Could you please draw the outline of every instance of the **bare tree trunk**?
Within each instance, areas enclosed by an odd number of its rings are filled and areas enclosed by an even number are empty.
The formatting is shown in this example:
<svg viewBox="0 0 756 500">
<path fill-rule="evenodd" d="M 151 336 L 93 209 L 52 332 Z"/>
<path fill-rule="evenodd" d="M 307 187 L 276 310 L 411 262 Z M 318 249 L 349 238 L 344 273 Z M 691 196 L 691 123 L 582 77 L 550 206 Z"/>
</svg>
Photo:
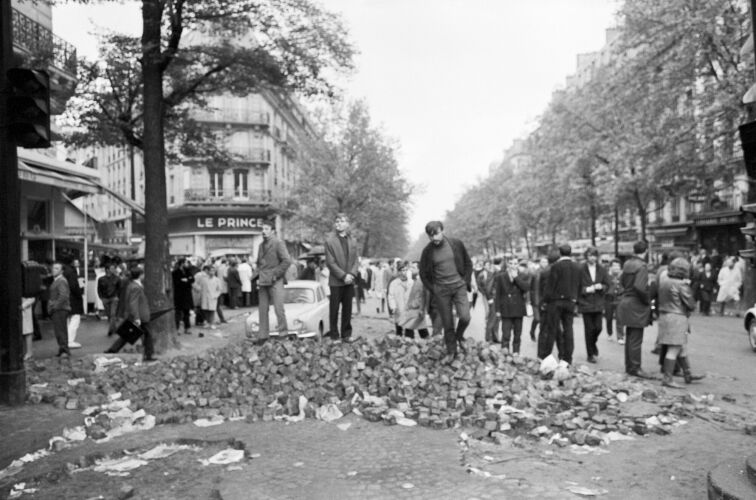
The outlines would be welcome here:
<svg viewBox="0 0 756 500">
<path fill-rule="evenodd" d="M 142 38 L 142 53 L 144 112 L 144 147 L 145 191 L 145 270 L 144 285 L 152 313 L 168 309 L 172 306 L 166 294 L 167 286 L 168 269 L 170 265 L 167 232 L 167 210 L 165 168 L 164 137 L 163 77 L 161 45 L 161 29 L 163 5 L 161 0 L 142 0 L 143 33 Z M 150 328 L 155 336 L 156 352 L 164 352 L 167 348 L 178 345 L 173 315 L 168 312 L 150 323 Z"/>
<path fill-rule="evenodd" d="M 527 228 L 523 228 L 524 237 L 526 245 L 527 254 L 529 259 L 531 258 L 532 254 L 531 255 L 530 243 L 528 235 L 528 231 Z"/>
<path fill-rule="evenodd" d="M 597 212 L 597 208 L 595 204 L 592 204 L 590 208 L 590 220 L 591 228 L 590 226 L 591 234 L 591 243 L 593 247 L 596 247 L 597 230 L 596 228 Z"/>
<path fill-rule="evenodd" d="M 363 242 L 362 251 L 361 255 L 364 257 L 369 255 L 369 245 L 370 235 L 369 231 L 365 233 L 364 241 Z"/>
<path fill-rule="evenodd" d="M 643 241 L 647 241 L 646 237 L 647 229 L 647 223 L 648 211 L 645 205 L 642 201 L 639 191 L 637 189 L 633 192 L 636 205 L 638 210 L 638 214 L 640 218 L 641 229 L 640 240 Z"/>
</svg>

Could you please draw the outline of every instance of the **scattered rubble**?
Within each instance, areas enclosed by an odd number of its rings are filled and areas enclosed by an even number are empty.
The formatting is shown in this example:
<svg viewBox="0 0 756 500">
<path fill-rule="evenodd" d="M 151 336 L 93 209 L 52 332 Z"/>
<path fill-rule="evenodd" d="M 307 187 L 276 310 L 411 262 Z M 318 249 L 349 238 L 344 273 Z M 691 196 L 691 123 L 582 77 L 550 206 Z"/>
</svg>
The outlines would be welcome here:
<svg viewBox="0 0 756 500">
<path fill-rule="evenodd" d="M 442 363 L 445 352 L 440 342 L 421 342 L 395 337 L 386 337 L 372 342 L 362 338 L 350 343 L 281 340 L 258 346 L 238 343 L 197 356 L 185 356 L 150 365 L 125 365 L 96 358 L 94 368 L 91 361 L 72 362 L 68 379 L 77 383 L 58 383 L 51 368 L 31 371 L 29 401 L 46 402 L 67 408 L 120 404 L 120 393 L 140 410 L 124 416 L 101 411 L 88 417 L 87 435 L 98 440 L 113 435 L 112 421 L 121 416 L 148 422 L 153 414 L 157 423 L 190 423 L 205 425 L 228 419 L 245 419 L 249 422 L 317 418 L 332 423 L 351 411 L 367 420 L 392 425 L 417 425 L 439 429 L 457 427 L 477 429 L 473 437 L 493 440 L 523 436 L 561 446 L 597 446 L 608 443 L 619 435 L 668 434 L 694 411 L 716 412 L 711 399 L 675 394 L 616 373 L 595 371 L 584 365 L 570 367 L 551 358 L 542 362 L 506 353 L 495 345 L 467 342 L 468 354 L 450 363 Z"/>
</svg>

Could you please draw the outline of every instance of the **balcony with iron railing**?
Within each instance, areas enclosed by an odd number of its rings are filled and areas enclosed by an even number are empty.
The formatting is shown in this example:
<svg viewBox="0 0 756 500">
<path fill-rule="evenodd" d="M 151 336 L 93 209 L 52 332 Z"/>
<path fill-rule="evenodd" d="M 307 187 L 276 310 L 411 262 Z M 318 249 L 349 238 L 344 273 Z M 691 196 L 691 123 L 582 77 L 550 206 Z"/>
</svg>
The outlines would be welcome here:
<svg viewBox="0 0 756 500">
<path fill-rule="evenodd" d="M 269 113 L 239 108 L 209 108 L 193 111 L 193 116 L 194 120 L 215 123 L 227 123 L 241 125 L 268 126 L 270 122 L 270 118 Z"/>
<path fill-rule="evenodd" d="M 34 62 L 42 62 L 74 79 L 76 78 L 77 64 L 77 52 L 74 46 L 57 36 L 49 29 L 14 8 L 12 12 L 13 46 Z"/>
<path fill-rule="evenodd" d="M 253 205 L 269 205 L 272 200 L 272 195 L 270 190 L 229 189 L 207 188 L 191 188 L 184 191 L 184 204 L 230 204 Z"/>
<path fill-rule="evenodd" d="M 269 164 L 271 160 L 271 154 L 270 150 L 264 148 L 247 146 L 231 146 L 226 149 L 234 158 L 237 162 L 248 163 Z"/>
</svg>

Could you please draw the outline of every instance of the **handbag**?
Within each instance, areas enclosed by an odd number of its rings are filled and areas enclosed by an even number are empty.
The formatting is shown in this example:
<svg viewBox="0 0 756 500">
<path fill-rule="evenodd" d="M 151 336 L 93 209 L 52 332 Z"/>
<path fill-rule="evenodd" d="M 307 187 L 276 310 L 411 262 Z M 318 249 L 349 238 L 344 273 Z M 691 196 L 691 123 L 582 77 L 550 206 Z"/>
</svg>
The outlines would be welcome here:
<svg viewBox="0 0 756 500">
<path fill-rule="evenodd" d="M 130 344 L 134 344 L 145 332 L 137 325 L 129 319 L 125 319 L 117 329 L 116 334 Z"/>
</svg>

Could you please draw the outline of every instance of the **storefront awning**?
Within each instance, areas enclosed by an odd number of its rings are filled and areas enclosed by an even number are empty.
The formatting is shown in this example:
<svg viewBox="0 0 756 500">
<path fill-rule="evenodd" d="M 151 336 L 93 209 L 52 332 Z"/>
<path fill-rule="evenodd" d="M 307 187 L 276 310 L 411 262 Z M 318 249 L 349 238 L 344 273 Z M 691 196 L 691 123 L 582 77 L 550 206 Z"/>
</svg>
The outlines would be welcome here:
<svg viewBox="0 0 756 500">
<path fill-rule="evenodd" d="M 731 225 L 742 225 L 744 222 L 744 216 L 740 210 L 727 210 L 729 211 L 713 212 L 698 214 L 693 217 L 695 226 L 708 226 Z"/>
<path fill-rule="evenodd" d="M 670 238 L 680 238 L 688 236 L 690 226 L 680 226 L 676 227 L 657 227 L 649 228 L 649 231 L 657 238 L 661 237 Z"/>
<path fill-rule="evenodd" d="M 75 198 L 85 194 L 97 194 L 102 192 L 100 187 L 88 179 L 71 174 L 64 175 L 57 172 L 40 167 L 30 165 L 25 162 L 19 160 L 18 165 L 18 175 L 20 180 L 57 187 L 68 192 L 70 198 Z"/>
<path fill-rule="evenodd" d="M 65 191 L 71 199 L 86 194 L 98 194 L 103 191 L 99 185 L 100 175 L 96 170 L 69 162 L 62 161 L 45 155 L 36 151 L 17 147 L 18 163 L 18 177 L 22 180 L 57 187 Z"/>
<path fill-rule="evenodd" d="M 113 190 L 102 184 L 98 183 L 98 186 L 104 191 L 125 205 L 134 212 L 140 215 L 144 216 L 145 212 L 144 207 L 127 197 Z"/>
</svg>

